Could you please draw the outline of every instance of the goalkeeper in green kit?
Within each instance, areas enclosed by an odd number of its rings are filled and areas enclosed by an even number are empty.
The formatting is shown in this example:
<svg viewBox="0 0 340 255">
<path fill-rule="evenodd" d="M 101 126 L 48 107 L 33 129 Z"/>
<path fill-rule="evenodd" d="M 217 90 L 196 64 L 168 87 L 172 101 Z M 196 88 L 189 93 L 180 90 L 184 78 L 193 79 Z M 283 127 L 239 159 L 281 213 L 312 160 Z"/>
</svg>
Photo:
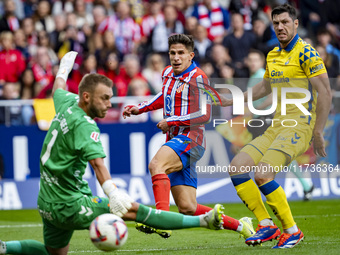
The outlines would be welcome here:
<svg viewBox="0 0 340 255">
<path fill-rule="evenodd" d="M 44 244 L 34 240 L 10 241 L 0 241 L 0 254 L 67 254 L 71 238 L 74 230 L 88 229 L 92 221 L 99 215 L 110 212 L 127 220 L 132 220 L 160 229 L 177 229 L 197 227 L 206 227 L 212 229 L 220 229 L 222 221 L 222 205 L 216 205 L 209 213 L 199 216 L 187 216 L 176 213 L 156 210 L 134 202 L 128 195 L 117 188 L 111 178 L 110 174 L 104 164 L 105 155 L 100 139 L 100 132 L 94 118 L 104 118 L 107 111 L 111 106 L 110 99 L 113 95 L 111 80 L 104 76 L 97 74 L 89 74 L 84 76 L 79 85 L 79 95 L 65 91 L 67 78 L 73 66 L 77 52 L 68 52 L 61 61 L 52 92 L 56 114 L 49 129 L 44 141 L 40 158 L 40 190 L 38 198 L 38 209 L 43 222 L 43 230 Z M 88 184 L 83 178 L 87 162 L 91 164 L 98 180 L 108 198 L 101 198 L 93 196 Z"/>
</svg>

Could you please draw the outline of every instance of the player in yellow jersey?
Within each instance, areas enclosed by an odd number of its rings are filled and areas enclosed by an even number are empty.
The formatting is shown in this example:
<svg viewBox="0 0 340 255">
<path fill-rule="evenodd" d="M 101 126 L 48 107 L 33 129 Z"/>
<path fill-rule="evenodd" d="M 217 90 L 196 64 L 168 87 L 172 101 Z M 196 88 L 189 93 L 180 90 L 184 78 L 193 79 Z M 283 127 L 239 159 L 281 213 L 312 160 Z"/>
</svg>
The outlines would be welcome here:
<svg viewBox="0 0 340 255">
<path fill-rule="evenodd" d="M 323 62 L 316 50 L 301 39 L 297 34 L 298 22 L 296 11 L 292 6 L 286 4 L 274 8 L 271 15 L 275 32 L 280 45 L 268 53 L 266 70 L 263 80 L 254 86 L 252 93 L 253 101 L 277 91 L 277 102 L 276 112 L 271 125 L 263 135 L 255 139 L 243 148 L 239 154 L 232 160 L 230 176 L 240 198 L 255 215 L 259 222 L 256 234 L 246 240 L 246 244 L 256 245 L 266 241 L 279 238 L 279 243 L 272 248 L 292 248 L 303 240 L 304 235 L 295 223 L 283 189 L 274 179 L 276 174 L 282 167 L 287 165 L 298 156 L 306 151 L 313 140 L 316 155 L 326 156 L 324 140 L 322 134 L 330 110 L 331 98 L 331 92 L 327 73 Z M 274 224 L 264 205 L 259 190 L 265 195 L 267 203 L 282 224 L 283 232 Z M 233 104 L 233 99 L 222 98 L 222 106 L 229 106 Z M 255 171 L 255 184 L 249 175 L 249 171 Z M 248 101 L 248 92 L 244 92 L 244 99 Z M 286 106 L 285 98 L 291 101 Z"/>
</svg>

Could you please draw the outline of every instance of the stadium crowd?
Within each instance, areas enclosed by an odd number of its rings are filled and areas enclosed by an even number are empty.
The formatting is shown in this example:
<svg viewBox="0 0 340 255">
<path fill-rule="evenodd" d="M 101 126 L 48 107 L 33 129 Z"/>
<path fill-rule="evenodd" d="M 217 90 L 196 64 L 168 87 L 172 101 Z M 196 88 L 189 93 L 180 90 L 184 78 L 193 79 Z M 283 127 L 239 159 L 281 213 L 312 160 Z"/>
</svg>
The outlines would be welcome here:
<svg viewBox="0 0 340 255">
<path fill-rule="evenodd" d="M 294 0 L 290 1 L 278 0 L 274 1 L 258 0 L 130 0 L 123 1 L 112 0 L 5 0 L 0 3 L 0 100 L 46 98 L 50 97 L 55 75 L 58 69 L 56 65 L 65 53 L 71 51 L 78 52 L 76 63 L 67 84 L 69 92 L 78 93 L 78 84 L 84 74 L 96 72 L 108 76 L 114 83 L 113 91 L 115 97 L 156 95 L 161 89 L 161 72 L 168 63 L 168 52 L 167 38 L 173 33 L 184 33 L 192 35 L 195 41 L 195 63 L 211 78 L 218 78 L 230 83 L 235 83 L 244 90 L 247 86 L 247 79 L 257 77 L 258 73 L 251 68 L 248 55 L 255 50 L 260 56 L 257 61 L 263 66 L 263 57 L 278 44 L 270 19 L 271 10 L 276 5 L 288 2 L 299 10 L 300 29 L 297 34 L 315 47 L 324 61 L 330 78 L 333 92 L 340 89 L 340 17 L 337 12 L 340 8 L 340 0 Z M 9 117 L 11 125 L 29 125 L 35 122 L 33 107 L 20 105 L 7 107 L 0 105 L 0 124 L 4 124 Z M 106 119 L 113 122 L 122 120 L 120 116 L 122 104 L 116 104 Z M 335 104 L 332 112 L 340 112 L 340 106 Z"/>
</svg>

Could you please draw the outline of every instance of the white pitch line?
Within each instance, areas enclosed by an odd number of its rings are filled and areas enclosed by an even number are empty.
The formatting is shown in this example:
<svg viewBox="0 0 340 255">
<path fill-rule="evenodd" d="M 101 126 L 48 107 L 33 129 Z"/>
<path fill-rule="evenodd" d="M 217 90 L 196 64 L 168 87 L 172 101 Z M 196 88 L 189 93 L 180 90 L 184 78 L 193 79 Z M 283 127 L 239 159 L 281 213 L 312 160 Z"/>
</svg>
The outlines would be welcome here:
<svg viewBox="0 0 340 255">
<path fill-rule="evenodd" d="M 17 228 L 34 227 L 43 227 L 43 224 L 22 224 L 18 225 L 0 225 L 0 229 L 3 228 Z M 327 217 L 340 217 L 340 214 L 329 214 L 325 215 L 298 215 L 292 216 L 295 218 L 310 218 Z M 127 225 L 129 225 L 133 226 L 134 222 L 127 222 Z"/>
<path fill-rule="evenodd" d="M 0 225 L 0 228 L 17 228 L 32 227 L 41 227 L 44 225 L 42 224 L 23 224 L 19 225 Z"/>
</svg>

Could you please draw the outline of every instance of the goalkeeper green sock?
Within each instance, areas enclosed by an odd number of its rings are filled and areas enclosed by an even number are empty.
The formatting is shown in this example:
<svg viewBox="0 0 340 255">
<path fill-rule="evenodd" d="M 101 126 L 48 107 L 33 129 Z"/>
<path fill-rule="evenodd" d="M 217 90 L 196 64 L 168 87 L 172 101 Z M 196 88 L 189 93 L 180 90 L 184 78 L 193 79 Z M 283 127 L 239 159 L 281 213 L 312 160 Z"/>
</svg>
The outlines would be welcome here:
<svg viewBox="0 0 340 255">
<path fill-rule="evenodd" d="M 11 241 L 5 242 L 6 244 L 6 253 L 9 254 L 20 254 L 35 255 L 39 254 L 40 255 L 49 255 L 49 253 L 43 243 L 33 240 L 24 240 L 20 241 Z"/>
<path fill-rule="evenodd" d="M 300 168 L 296 160 L 293 160 L 289 166 L 289 170 L 294 173 L 297 178 L 298 178 L 303 187 L 303 190 L 307 192 L 308 191 L 310 191 L 312 184 L 309 183 L 306 179 L 302 177 L 302 173 L 300 172 Z"/>
<path fill-rule="evenodd" d="M 203 218 L 203 215 L 199 216 L 187 216 L 182 214 L 160 210 L 156 210 L 146 206 L 140 204 L 137 212 L 136 221 L 158 229 L 168 229 L 166 230 L 177 229 L 189 228 L 198 227 L 206 227 L 207 225 Z"/>
</svg>

